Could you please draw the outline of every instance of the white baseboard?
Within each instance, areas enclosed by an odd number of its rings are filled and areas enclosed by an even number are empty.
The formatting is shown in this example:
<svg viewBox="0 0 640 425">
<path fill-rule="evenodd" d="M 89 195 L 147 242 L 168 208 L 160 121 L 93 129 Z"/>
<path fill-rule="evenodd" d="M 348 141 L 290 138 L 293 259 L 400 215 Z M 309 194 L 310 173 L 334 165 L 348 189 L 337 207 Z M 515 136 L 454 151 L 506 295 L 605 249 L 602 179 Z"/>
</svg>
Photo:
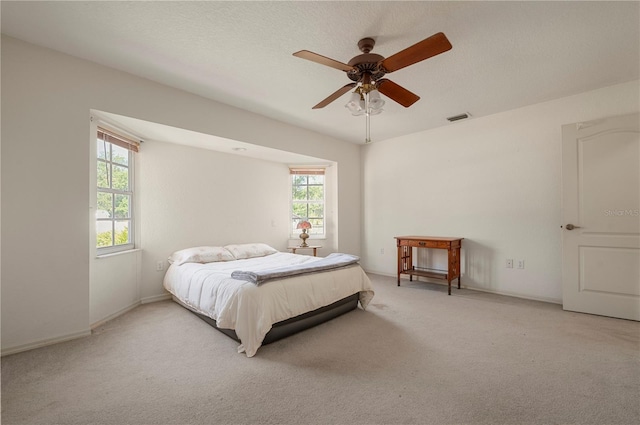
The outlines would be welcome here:
<svg viewBox="0 0 640 425">
<path fill-rule="evenodd" d="M 124 314 L 140 305 L 155 302 L 162 301 L 171 299 L 171 295 L 169 293 L 153 296 L 143 298 L 120 310 L 92 324 L 91 327 L 92 330 L 117 317 Z"/>
<path fill-rule="evenodd" d="M 499 295 L 507 296 L 535 301 L 545 302 L 549 303 L 562 305 L 562 300 L 552 298 L 531 296 L 508 292 L 509 291 L 498 291 L 481 288 L 469 286 L 462 285 L 462 287 L 469 289 L 474 290 L 481 292 L 491 293 Z"/>
<path fill-rule="evenodd" d="M 562 300 L 552 298 L 531 296 L 515 293 L 504 291 L 499 291 L 471 286 L 465 285 L 463 280 L 461 284 L 461 288 L 469 289 L 481 292 L 489 293 L 517 298 L 525 299 L 529 300 L 538 301 L 562 305 Z M 374 274 L 389 277 L 397 278 L 397 274 L 391 274 L 377 271 L 365 270 L 366 273 Z M 406 275 L 402 275 L 400 280 L 410 280 Z M 452 287 L 454 286 L 454 282 L 452 280 Z M 455 282 L 455 286 L 457 286 L 457 282 Z M 429 283 L 435 283 L 434 281 Z M 437 282 L 441 284 L 443 282 Z"/>
<path fill-rule="evenodd" d="M 13 354 L 67 341 L 91 335 L 92 330 L 104 324 L 109 321 L 130 311 L 142 304 L 143 304 L 167 300 L 171 300 L 171 294 L 167 293 L 164 294 L 146 297 L 127 306 L 114 313 L 91 324 L 89 330 L 66 335 L 59 337 L 42 340 L 40 341 L 4 349 L 0 352 L 0 356 L 4 356 Z"/>
<path fill-rule="evenodd" d="M 58 337 L 13 347 L 2 349 L 0 356 L 5 356 L 22 352 L 46 346 L 68 341 L 84 337 L 91 335 L 91 331 L 89 328 L 88 330 L 65 335 Z"/>
<path fill-rule="evenodd" d="M 92 330 L 104 324 L 109 321 L 114 319 L 132 310 L 140 305 L 142 303 L 139 301 L 137 301 L 125 307 L 91 324 L 90 326 Z"/>
<path fill-rule="evenodd" d="M 169 300 L 171 299 L 171 294 L 167 293 L 164 294 L 147 297 L 141 299 L 141 304 L 156 302 L 160 301 Z"/>
</svg>

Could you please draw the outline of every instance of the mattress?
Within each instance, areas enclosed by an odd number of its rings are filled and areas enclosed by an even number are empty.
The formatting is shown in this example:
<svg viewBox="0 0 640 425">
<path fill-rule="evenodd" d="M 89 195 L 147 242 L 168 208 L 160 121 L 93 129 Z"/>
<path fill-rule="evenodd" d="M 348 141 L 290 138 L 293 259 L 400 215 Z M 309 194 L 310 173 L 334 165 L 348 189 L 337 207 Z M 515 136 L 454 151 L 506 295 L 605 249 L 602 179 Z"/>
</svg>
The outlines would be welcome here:
<svg viewBox="0 0 640 425">
<path fill-rule="evenodd" d="M 269 281 L 260 285 L 244 280 L 232 279 L 231 274 L 236 270 L 257 272 L 317 261 L 322 258 L 279 252 L 267 256 L 223 262 L 173 264 L 169 267 L 164 279 L 164 287 L 180 302 L 195 312 L 215 320 L 217 328 L 234 330 L 240 342 L 237 352 L 244 352 L 249 357 L 254 356 L 261 345 L 266 335 L 275 323 L 285 321 L 339 301 L 354 294 L 358 294 L 360 306 L 365 309 L 375 294 L 370 280 L 358 264 L 332 270 L 292 276 L 287 278 Z"/>
</svg>

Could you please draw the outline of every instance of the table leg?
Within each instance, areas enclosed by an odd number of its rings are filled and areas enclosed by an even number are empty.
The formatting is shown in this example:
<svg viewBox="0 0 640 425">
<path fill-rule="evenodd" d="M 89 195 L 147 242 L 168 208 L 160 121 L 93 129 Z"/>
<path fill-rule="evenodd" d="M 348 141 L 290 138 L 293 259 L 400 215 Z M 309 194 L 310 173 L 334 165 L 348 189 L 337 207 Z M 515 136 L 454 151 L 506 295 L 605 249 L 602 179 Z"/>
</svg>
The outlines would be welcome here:
<svg viewBox="0 0 640 425">
<path fill-rule="evenodd" d="M 461 278 L 460 259 L 460 248 L 456 248 L 455 252 L 455 256 L 456 272 L 458 279 L 458 289 L 462 288 L 461 287 Z"/>
<path fill-rule="evenodd" d="M 453 253 L 450 247 L 449 247 L 447 251 L 448 251 L 448 268 L 447 272 L 448 290 L 448 295 L 451 295 L 451 282 L 453 274 L 453 268 L 454 270 L 453 263 Z"/>
</svg>

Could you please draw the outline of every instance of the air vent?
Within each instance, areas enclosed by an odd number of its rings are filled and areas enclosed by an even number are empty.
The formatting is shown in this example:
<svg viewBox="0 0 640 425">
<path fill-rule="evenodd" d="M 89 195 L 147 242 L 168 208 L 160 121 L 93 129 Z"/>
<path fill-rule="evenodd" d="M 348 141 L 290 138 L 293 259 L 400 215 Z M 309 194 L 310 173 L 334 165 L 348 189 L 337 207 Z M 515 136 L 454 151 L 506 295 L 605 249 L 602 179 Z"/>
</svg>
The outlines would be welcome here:
<svg viewBox="0 0 640 425">
<path fill-rule="evenodd" d="M 470 114 L 468 113 L 464 113 L 462 114 L 450 117 L 447 118 L 448 121 L 452 122 L 469 118 L 470 116 Z"/>
</svg>

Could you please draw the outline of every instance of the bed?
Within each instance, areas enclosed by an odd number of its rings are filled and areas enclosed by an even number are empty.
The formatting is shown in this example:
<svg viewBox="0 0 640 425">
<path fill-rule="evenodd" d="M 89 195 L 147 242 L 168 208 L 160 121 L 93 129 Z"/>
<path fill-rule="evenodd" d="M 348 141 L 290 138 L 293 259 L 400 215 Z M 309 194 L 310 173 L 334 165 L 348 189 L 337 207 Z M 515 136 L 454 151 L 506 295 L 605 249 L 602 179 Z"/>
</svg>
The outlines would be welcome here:
<svg viewBox="0 0 640 425">
<path fill-rule="evenodd" d="M 164 279 L 164 288 L 172 294 L 174 300 L 219 330 L 240 342 L 238 352 L 244 352 L 249 357 L 253 357 L 261 345 L 266 344 L 334 318 L 356 308 L 358 304 L 365 310 L 374 295 L 371 282 L 357 262 L 358 258 L 344 254 L 332 254 L 324 258 L 280 252 L 264 243 L 230 245 L 219 247 L 196 247 L 175 252 L 169 259 L 170 265 Z"/>
</svg>

